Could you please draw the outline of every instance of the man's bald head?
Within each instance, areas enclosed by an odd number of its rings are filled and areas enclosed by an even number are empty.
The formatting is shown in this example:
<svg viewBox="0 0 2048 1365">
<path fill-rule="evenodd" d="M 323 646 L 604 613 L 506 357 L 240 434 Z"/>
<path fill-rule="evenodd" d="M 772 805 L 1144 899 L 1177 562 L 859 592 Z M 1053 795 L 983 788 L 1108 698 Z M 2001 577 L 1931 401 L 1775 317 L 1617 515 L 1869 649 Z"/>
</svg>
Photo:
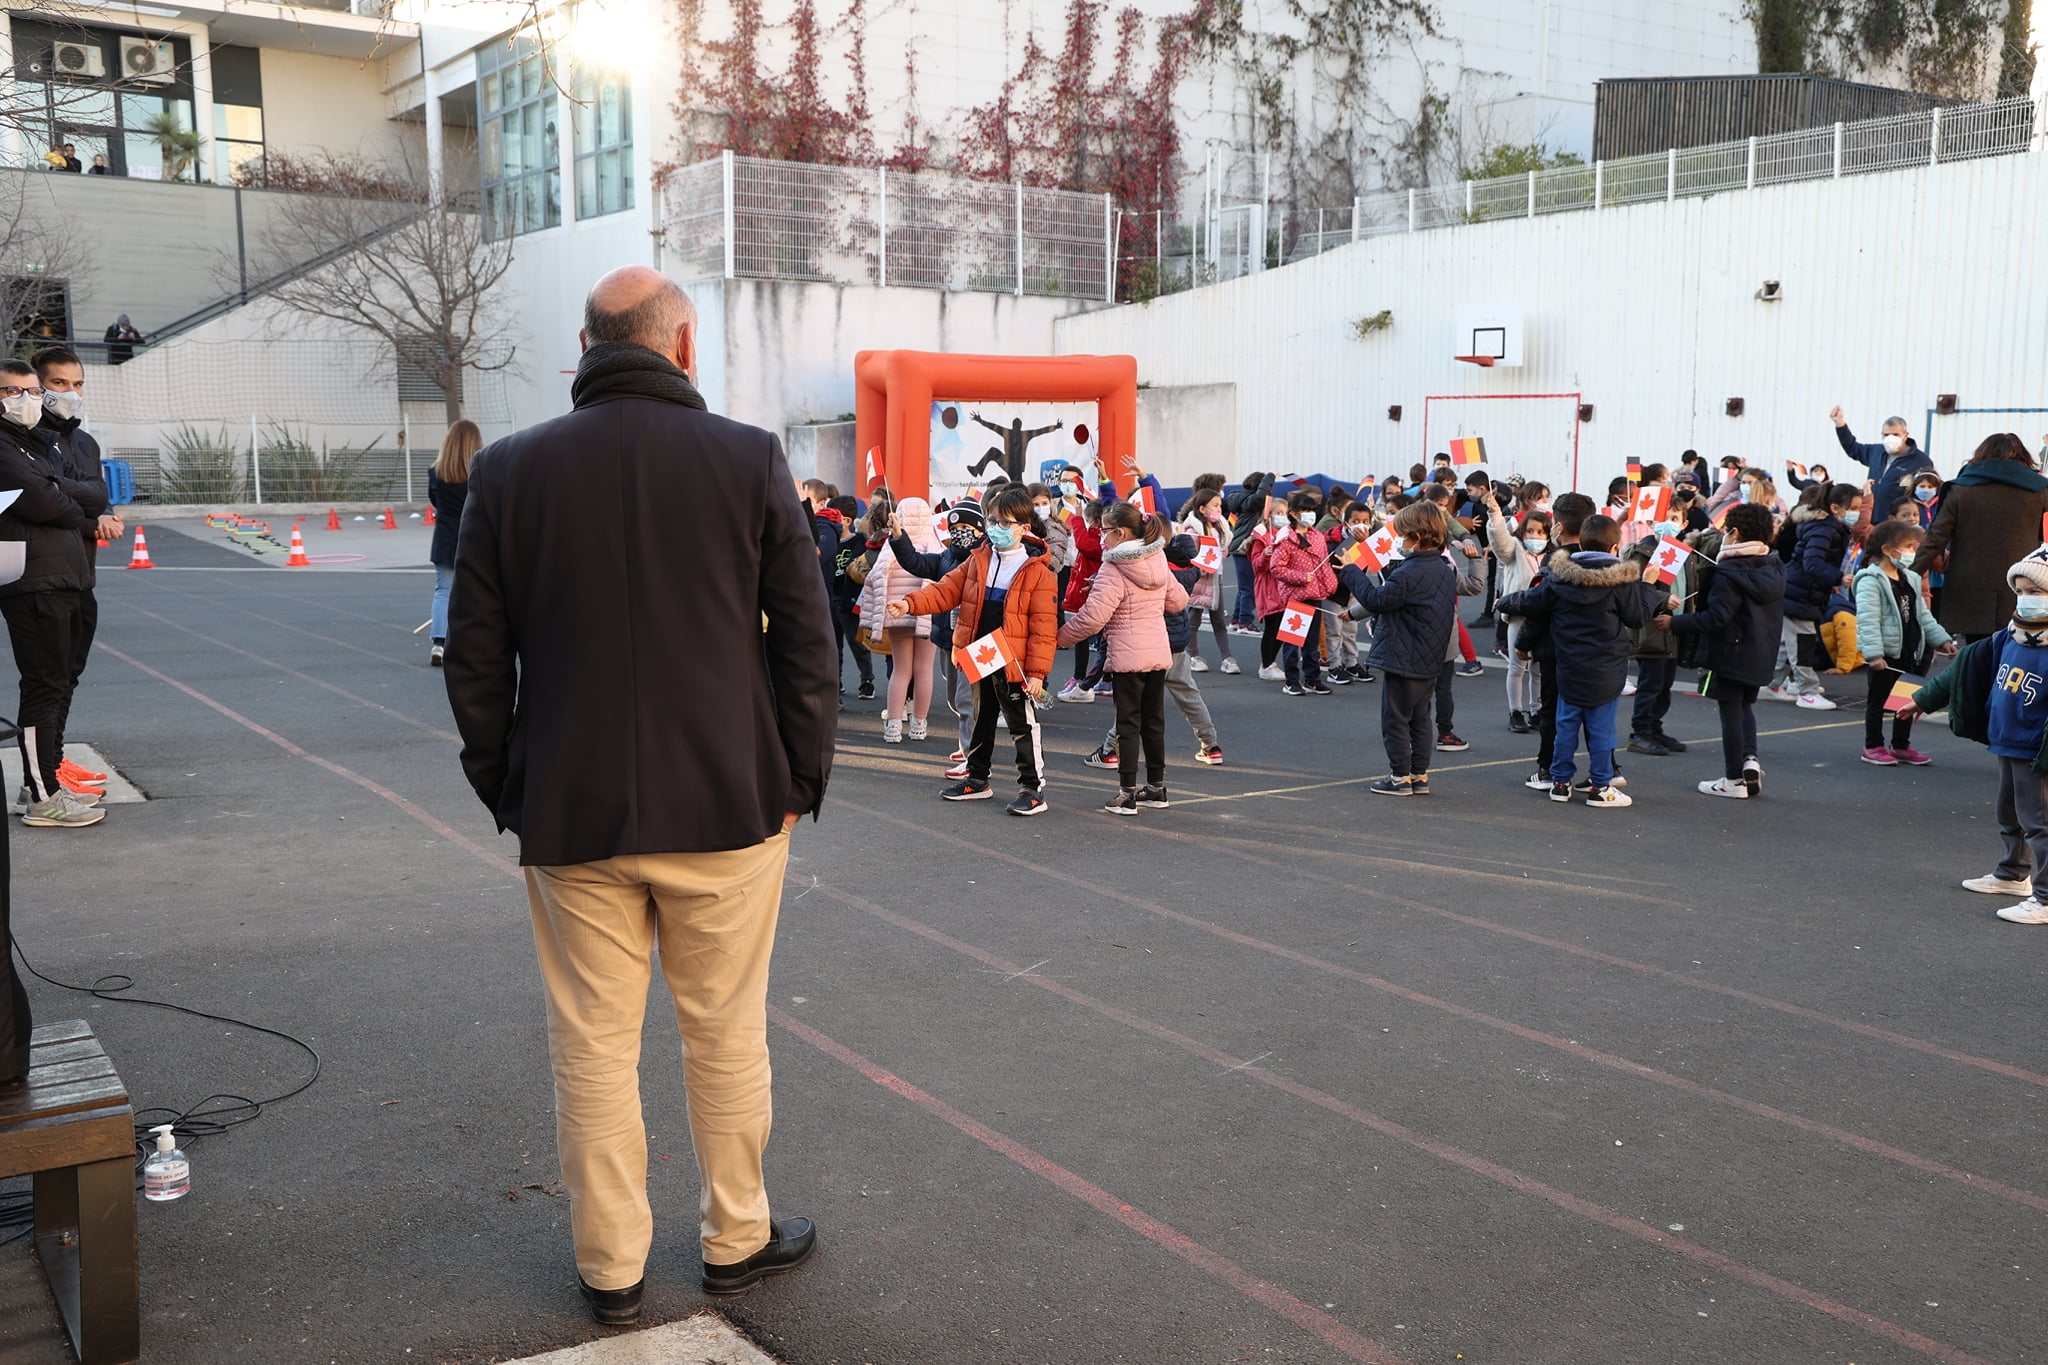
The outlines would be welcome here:
<svg viewBox="0 0 2048 1365">
<path fill-rule="evenodd" d="M 675 360 L 687 372 L 694 370 L 694 334 L 698 316 L 693 303 L 680 287 L 662 273 L 646 266 L 627 266 L 609 272 L 593 286 L 586 300 L 582 340 L 585 347 L 600 342 L 623 342 L 642 346 Z"/>
</svg>

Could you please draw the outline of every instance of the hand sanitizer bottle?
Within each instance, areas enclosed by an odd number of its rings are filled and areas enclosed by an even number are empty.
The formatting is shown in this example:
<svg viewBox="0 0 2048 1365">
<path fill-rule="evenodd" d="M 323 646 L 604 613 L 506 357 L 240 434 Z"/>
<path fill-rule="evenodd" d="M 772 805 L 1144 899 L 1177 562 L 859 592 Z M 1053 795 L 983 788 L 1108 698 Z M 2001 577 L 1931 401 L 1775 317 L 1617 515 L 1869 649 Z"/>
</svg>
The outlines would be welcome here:
<svg viewBox="0 0 2048 1365">
<path fill-rule="evenodd" d="M 186 1155 L 174 1146 L 173 1125 L 166 1124 L 151 1128 L 156 1135 L 156 1151 L 147 1158 L 143 1170 L 144 1197 L 149 1201 L 166 1202 L 183 1197 L 191 1189 L 190 1164 Z"/>
</svg>

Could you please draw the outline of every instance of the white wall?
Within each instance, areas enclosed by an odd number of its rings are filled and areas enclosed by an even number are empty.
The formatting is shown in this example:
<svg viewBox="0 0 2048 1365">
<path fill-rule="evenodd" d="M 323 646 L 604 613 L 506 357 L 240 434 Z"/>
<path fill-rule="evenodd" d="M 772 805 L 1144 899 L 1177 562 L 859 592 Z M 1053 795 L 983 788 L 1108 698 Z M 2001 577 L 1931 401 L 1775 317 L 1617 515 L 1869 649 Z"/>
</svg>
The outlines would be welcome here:
<svg viewBox="0 0 2048 1365">
<path fill-rule="evenodd" d="M 2048 239 L 2038 207 L 2048 195 L 2048 155 L 2036 153 L 1623 208 L 1475 225 L 1367 240 L 1287 267 L 1185 294 L 1062 320 L 1055 328 L 1059 352 L 1134 353 L 1142 381 L 1156 385 L 1236 384 L 1238 465 L 1232 472 L 1297 465 L 1351 478 L 1403 469 L 1443 445 L 1441 425 L 1424 444 L 1421 418 L 1430 395 L 1578 393 L 1598 411 L 1580 433 L 1580 487 L 1601 489 L 1630 456 L 1669 463 L 1686 447 L 1781 467 L 1786 458 L 1842 466 L 1826 412 L 1841 402 L 1860 438 L 1873 441 L 1885 415 L 1904 413 L 1943 469 L 1951 472 L 1985 430 L 2017 429 L 2032 444 L 2048 427 L 2048 413 L 1924 416 L 1938 393 L 1958 393 L 1965 408 L 2048 408 L 2048 316 L 2035 268 Z M 1451 312 L 1459 303 L 1521 303 L 1528 328 L 1525 366 L 1483 370 L 1452 360 Z M 1568 441 L 1557 410 L 1490 436 L 1493 473 L 1531 472 Z M 1385 307 L 1394 314 L 1392 329 L 1359 341 L 1350 324 Z M 1781 280 L 1783 301 L 1763 304 L 1752 296 L 1765 278 Z M 1744 397 L 1746 416 L 1724 416 L 1726 398 Z M 1388 404 L 1404 406 L 1401 422 L 1387 419 Z"/>
<path fill-rule="evenodd" d="M 383 158 L 418 154 L 401 127 L 390 120 L 390 102 L 380 87 L 385 68 L 381 62 L 322 56 L 268 47 L 261 49 L 261 74 L 264 96 L 264 131 L 266 148 L 300 156 L 322 152 Z"/>
</svg>

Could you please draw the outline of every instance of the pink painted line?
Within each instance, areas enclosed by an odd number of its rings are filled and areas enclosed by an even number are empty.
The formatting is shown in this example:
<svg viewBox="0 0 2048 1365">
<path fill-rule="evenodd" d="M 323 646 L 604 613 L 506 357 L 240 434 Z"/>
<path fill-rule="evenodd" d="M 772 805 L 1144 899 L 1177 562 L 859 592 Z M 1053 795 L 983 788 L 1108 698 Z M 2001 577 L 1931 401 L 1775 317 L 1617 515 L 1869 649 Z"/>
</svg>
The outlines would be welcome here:
<svg viewBox="0 0 2048 1365">
<path fill-rule="evenodd" d="M 1246 947 L 1281 958 L 1643 1080 L 1662 1085 L 1887 1160 L 2047 1214 L 2048 1196 L 1989 1178 L 1851 1131 L 1461 1005 L 1308 953 L 1284 947 L 1152 901 L 1102 887 L 1092 881 L 1006 853 L 940 834 L 935 836 L 968 846 L 978 853 Z M 863 814 L 890 822 L 894 818 L 866 809 Z"/>
<path fill-rule="evenodd" d="M 821 883 L 815 889 L 828 896 L 1000 972 L 1194 1055 L 1206 1062 L 1294 1096 L 1374 1132 L 1477 1175 L 1685 1259 L 1949 1365 L 1991 1365 L 1982 1358 L 1733 1259 L 1710 1248 L 1551 1185 L 1210 1046 L 1159 1023 L 1090 996 L 1067 985 L 1020 970 L 1014 963 L 852 894 Z"/>
<path fill-rule="evenodd" d="M 314 754 L 215 699 L 103 642 L 96 647 L 255 733 L 290 754 L 357 785 L 387 801 L 446 840 L 470 852 L 515 879 L 524 880 L 516 863 L 473 841 L 397 793 L 337 763 Z"/>
<path fill-rule="evenodd" d="M 1218 1253 L 1033 1150 L 982 1123 L 771 1005 L 768 1017 L 780 1027 L 892 1093 L 904 1099 L 1081 1202 L 1110 1217 L 1250 1299 L 1270 1309 L 1353 1360 L 1378 1365 L 1402 1365 L 1402 1358 L 1358 1331 L 1249 1272 Z"/>
</svg>

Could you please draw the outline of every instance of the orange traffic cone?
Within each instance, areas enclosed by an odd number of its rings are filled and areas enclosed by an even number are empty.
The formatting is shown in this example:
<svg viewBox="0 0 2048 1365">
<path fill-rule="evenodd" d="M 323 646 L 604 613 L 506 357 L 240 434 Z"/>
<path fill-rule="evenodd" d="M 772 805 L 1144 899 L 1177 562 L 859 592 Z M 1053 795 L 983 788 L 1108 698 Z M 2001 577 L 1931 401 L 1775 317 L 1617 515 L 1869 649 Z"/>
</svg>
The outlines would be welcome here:
<svg viewBox="0 0 2048 1365">
<path fill-rule="evenodd" d="M 397 522 L 392 508 L 387 507 L 382 519 L 382 529 L 397 529 Z"/>
<path fill-rule="evenodd" d="M 336 509 L 330 508 L 328 515 L 326 527 L 327 531 L 338 531 L 342 529 L 339 515 Z"/>
<path fill-rule="evenodd" d="M 287 562 L 288 567 L 310 566 L 310 561 L 306 553 L 301 530 L 296 525 L 292 531 Z"/>
<path fill-rule="evenodd" d="M 427 527 L 433 527 L 436 523 L 436 518 L 434 509 L 432 505 L 428 504 L 425 509 L 423 525 Z"/>
<path fill-rule="evenodd" d="M 156 567 L 150 559 L 142 525 L 137 525 L 135 529 L 134 545 L 128 569 L 152 569 Z"/>
</svg>

